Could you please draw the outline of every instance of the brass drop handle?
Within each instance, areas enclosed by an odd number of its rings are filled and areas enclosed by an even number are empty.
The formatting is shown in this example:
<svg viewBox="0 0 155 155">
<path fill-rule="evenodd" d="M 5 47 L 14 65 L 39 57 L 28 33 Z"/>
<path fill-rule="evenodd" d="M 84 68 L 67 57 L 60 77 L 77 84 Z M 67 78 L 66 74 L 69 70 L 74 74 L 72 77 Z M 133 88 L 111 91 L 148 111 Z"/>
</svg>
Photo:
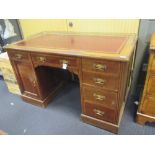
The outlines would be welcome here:
<svg viewBox="0 0 155 155">
<path fill-rule="evenodd" d="M 106 97 L 105 96 L 99 95 L 95 93 L 92 95 L 94 96 L 96 100 L 98 100 L 102 101 L 106 99 Z"/>
<path fill-rule="evenodd" d="M 17 59 L 21 59 L 22 57 L 22 55 L 21 54 L 17 54 L 15 55 Z"/>
<path fill-rule="evenodd" d="M 46 57 L 37 57 L 38 61 L 42 62 L 42 63 L 46 62 Z"/>
<path fill-rule="evenodd" d="M 104 79 L 98 78 L 94 78 L 95 83 L 97 84 L 104 85 L 106 81 Z"/>
<path fill-rule="evenodd" d="M 94 69 L 104 71 L 107 69 L 107 66 L 102 64 L 95 64 L 93 65 Z"/>
<path fill-rule="evenodd" d="M 68 64 L 70 63 L 66 60 L 60 60 L 60 63 L 63 64 Z"/>
<path fill-rule="evenodd" d="M 97 109 L 92 110 L 96 113 L 94 114 L 100 115 L 98 116 L 102 116 L 106 113 L 103 111 L 101 111 Z"/>
</svg>

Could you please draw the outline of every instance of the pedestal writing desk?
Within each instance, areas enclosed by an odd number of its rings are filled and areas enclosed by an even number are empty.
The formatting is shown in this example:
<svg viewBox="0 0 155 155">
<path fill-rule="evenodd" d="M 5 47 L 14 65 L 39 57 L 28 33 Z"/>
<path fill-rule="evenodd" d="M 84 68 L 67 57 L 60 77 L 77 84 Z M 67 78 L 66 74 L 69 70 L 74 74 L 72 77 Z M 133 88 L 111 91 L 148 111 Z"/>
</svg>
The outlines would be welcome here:
<svg viewBox="0 0 155 155">
<path fill-rule="evenodd" d="M 49 102 L 62 87 L 69 77 L 69 72 L 78 75 L 80 86 L 81 98 L 82 112 L 81 117 L 84 122 L 103 128 L 112 132 L 117 133 L 124 108 L 127 94 L 131 81 L 130 74 L 135 46 L 136 44 L 136 35 L 116 35 L 110 34 L 100 35 L 53 33 L 42 33 L 26 40 L 23 40 L 5 47 L 5 48 L 9 55 L 10 60 L 17 78 L 18 83 L 20 87 L 22 98 L 26 101 L 45 108 Z"/>
</svg>

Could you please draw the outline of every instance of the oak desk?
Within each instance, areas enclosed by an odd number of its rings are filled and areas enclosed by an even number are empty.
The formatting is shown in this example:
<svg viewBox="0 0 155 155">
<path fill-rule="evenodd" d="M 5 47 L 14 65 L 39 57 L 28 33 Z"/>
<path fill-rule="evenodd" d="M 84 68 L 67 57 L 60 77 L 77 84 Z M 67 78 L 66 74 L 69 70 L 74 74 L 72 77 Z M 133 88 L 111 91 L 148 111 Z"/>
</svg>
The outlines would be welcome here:
<svg viewBox="0 0 155 155">
<path fill-rule="evenodd" d="M 120 122 L 124 109 L 126 97 L 131 80 L 130 76 L 134 50 L 136 43 L 136 35 L 115 35 L 111 34 L 101 35 L 71 34 L 59 33 L 43 33 L 41 34 L 29 39 L 20 41 L 14 44 L 9 45 L 5 47 L 7 51 L 19 84 L 22 95 L 21 95 L 24 100 L 31 103 L 45 108 L 47 105 L 55 95 L 62 87 L 70 77 L 70 72 L 78 75 L 80 86 L 81 98 L 82 112 L 81 117 L 84 122 L 106 129 L 112 132 L 117 133 Z"/>
</svg>

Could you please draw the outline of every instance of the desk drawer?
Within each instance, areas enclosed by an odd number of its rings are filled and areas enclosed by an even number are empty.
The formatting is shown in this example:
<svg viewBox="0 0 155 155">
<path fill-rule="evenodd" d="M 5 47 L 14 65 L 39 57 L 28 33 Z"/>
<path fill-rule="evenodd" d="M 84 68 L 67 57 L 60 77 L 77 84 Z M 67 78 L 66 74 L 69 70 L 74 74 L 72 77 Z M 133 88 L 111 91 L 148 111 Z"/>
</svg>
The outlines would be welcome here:
<svg viewBox="0 0 155 155">
<path fill-rule="evenodd" d="M 95 73 L 83 71 L 83 82 L 84 84 L 88 84 L 96 86 L 100 88 L 104 88 L 112 90 L 118 90 L 118 79 L 120 78 L 113 76 L 111 76 L 106 74 L 104 75 L 99 73 Z"/>
<path fill-rule="evenodd" d="M 112 92 L 104 90 L 98 89 L 94 87 L 92 87 L 86 86 L 88 87 L 83 87 L 83 93 L 82 91 L 83 95 L 84 101 L 89 102 L 96 104 L 104 105 L 105 106 L 110 108 L 117 109 L 117 93 Z"/>
<path fill-rule="evenodd" d="M 69 68 L 70 67 L 78 67 L 78 62 L 76 57 L 59 56 L 52 55 L 42 54 L 41 54 L 30 54 L 32 55 L 32 59 L 34 63 L 41 64 L 49 64 L 53 66 L 60 67 L 62 68 L 63 64 L 67 64 Z"/>
<path fill-rule="evenodd" d="M 115 75 L 118 75 L 120 72 L 120 64 L 119 62 L 104 60 L 93 59 L 89 59 L 83 58 L 82 61 L 82 67 L 83 71 L 93 71 L 103 73 L 107 73 Z"/>
<path fill-rule="evenodd" d="M 112 123 L 116 123 L 116 117 L 117 113 L 116 110 L 114 110 L 107 108 L 103 106 L 98 105 L 89 103 L 90 102 L 85 102 L 85 114 L 92 117 L 102 120 L 107 121 Z"/>
<path fill-rule="evenodd" d="M 10 51 L 12 52 L 8 52 L 9 56 L 10 59 L 18 61 L 25 61 L 23 62 L 28 61 L 30 60 L 29 55 L 29 53 L 27 52 L 13 51 L 14 52 Z"/>
<path fill-rule="evenodd" d="M 155 98 L 154 98 L 150 96 L 145 95 L 145 96 L 142 103 L 141 111 L 142 113 L 150 115 L 155 116 Z"/>
</svg>

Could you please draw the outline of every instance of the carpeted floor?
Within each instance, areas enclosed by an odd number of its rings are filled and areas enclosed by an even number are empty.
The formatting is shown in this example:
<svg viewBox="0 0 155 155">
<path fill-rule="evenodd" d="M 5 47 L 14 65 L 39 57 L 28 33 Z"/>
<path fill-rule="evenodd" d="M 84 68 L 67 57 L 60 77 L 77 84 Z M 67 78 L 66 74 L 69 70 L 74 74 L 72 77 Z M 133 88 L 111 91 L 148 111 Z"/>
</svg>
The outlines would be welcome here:
<svg viewBox="0 0 155 155">
<path fill-rule="evenodd" d="M 111 135 L 112 133 L 84 123 L 80 119 L 81 108 L 80 101 L 80 97 L 79 86 L 75 83 L 71 83 L 64 88 L 60 93 L 49 105 L 46 109 L 43 109 L 24 102 L 23 102 L 19 96 L 9 93 L 5 84 L 3 80 L 0 80 L 0 130 L 4 130 L 6 132 L 11 135 L 41 135 L 45 134 L 46 135 L 60 134 L 61 135 Z M 136 109 L 136 104 L 135 106 L 131 100 L 127 103 L 125 110 L 118 134 L 123 135 L 138 134 L 155 134 L 155 127 L 146 125 L 142 126 L 138 124 L 134 121 Z"/>
</svg>

